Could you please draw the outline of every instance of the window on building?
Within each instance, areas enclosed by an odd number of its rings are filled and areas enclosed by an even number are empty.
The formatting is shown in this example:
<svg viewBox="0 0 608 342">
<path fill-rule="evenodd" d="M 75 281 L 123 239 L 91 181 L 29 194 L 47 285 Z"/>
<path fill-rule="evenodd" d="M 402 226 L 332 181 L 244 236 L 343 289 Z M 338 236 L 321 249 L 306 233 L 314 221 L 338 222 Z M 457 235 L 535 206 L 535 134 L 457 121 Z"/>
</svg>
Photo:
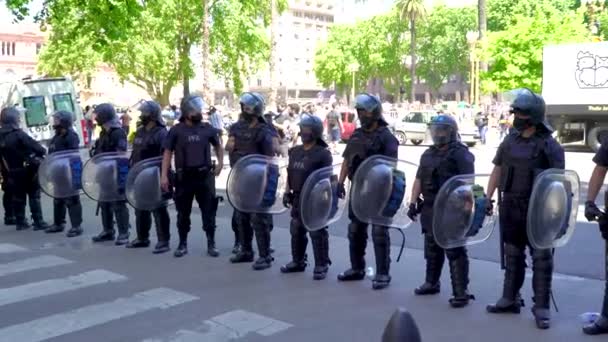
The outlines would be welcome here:
<svg viewBox="0 0 608 342">
<path fill-rule="evenodd" d="M 12 42 L 12 56 L 15 56 L 16 44 L 15 42 Z"/>
<path fill-rule="evenodd" d="M 299 34 L 295 33 L 297 34 L 294 34 L 294 39 L 299 39 Z"/>
<path fill-rule="evenodd" d="M 299 58 L 295 57 L 297 58 L 294 58 L 294 62 L 297 63 L 299 63 Z"/>
<path fill-rule="evenodd" d="M 262 86 L 262 80 L 261 79 L 257 79 L 257 86 L 260 87 Z"/>
<path fill-rule="evenodd" d="M 36 46 L 36 54 L 40 54 L 39 53 L 42 47 L 42 44 L 41 43 L 37 43 Z"/>
<path fill-rule="evenodd" d="M 5 42 L 2 42 L 1 45 L 1 55 L 3 55 L 4 57 L 5 53 Z"/>
<path fill-rule="evenodd" d="M 310 60 L 308 58 L 306 61 L 307 64 L 310 64 Z"/>
</svg>

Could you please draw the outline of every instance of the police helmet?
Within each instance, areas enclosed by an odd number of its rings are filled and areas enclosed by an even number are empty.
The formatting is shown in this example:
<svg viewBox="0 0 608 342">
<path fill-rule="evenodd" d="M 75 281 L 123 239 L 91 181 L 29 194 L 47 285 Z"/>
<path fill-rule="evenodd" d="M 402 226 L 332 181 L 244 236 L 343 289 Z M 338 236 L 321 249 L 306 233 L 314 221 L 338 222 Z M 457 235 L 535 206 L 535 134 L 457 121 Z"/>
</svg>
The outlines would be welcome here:
<svg viewBox="0 0 608 342">
<path fill-rule="evenodd" d="M 200 113 L 202 115 L 206 108 L 206 105 L 203 99 L 199 96 L 192 95 L 183 98 L 180 104 L 180 109 L 182 117 L 188 117 L 194 114 Z"/>
<path fill-rule="evenodd" d="M 55 112 L 52 116 L 58 126 L 62 128 L 68 129 L 72 127 L 74 121 L 74 117 L 72 113 L 64 110 L 62 110 Z"/>
<path fill-rule="evenodd" d="M 313 136 L 317 141 L 321 145 L 326 147 L 328 145 L 322 140 L 323 130 L 323 123 L 319 117 L 312 115 L 304 114 L 301 118 L 299 124 L 300 129 L 307 127 L 311 129 Z"/>
<path fill-rule="evenodd" d="M 3 126 L 1 127 L 19 129 L 19 122 L 21 115 L 21 113 L 18 108 L 13 106 L 4 108 L 0 114 L 0 123 Z"/>
<path fill-rule="evenodd" d="M 240 104 L 242 113 L 253 115 L 258 117 L 262 117 L 264 113 L 265 105 L 263 97 L 260 94 L 252 92 L 246 92 L 241 95 L 240 100 Z"/>
<path fill-rule="evenodd" d="M 380 119 L 382 115 L 382 104 L 378 98 L 370 94 L 366 93 L 361 93 L 356 98 L 355 109 L 358 111 L 362 110 L 367 112 L 371 112 L 376 119 Z"/>
<path fill-rule="evenodd" d="M 117 120 L 117 115 L 115 109 L 113 105 L 108 103 L 103 103 L 96 106 L 94 110 L 95 116 L 96 114 L 96 119 L 97 123 L 101 126 L 109 122 Z"/>
<path fill-rule="evenodd" d="M 164 126 L 164 123 L 162 119 L 161 112 L 162 111 L 160 105 L 154 101 L 146 101 L 138 108 L 141 113 L 140 118 L 145 125 L 148 122 L 156 121 L 160 125 Z"/>
<path fill-rule="evenodd" d="M 543 123 L 545 118 L 545 111 L 546 107 L 544 99 L 540 95 L 536 94 L 529 89 L 526 88 L 515 91 L 515 97 L 512 102 L 510 112 L 515 114 L 518 113 L 523 115 L 530 116 L 531 123 L 536 124 Z"/>
<path fill-rule="evenodd" d="M 448 115 L 442 114 L 443 115 L 438 115 L 432 118 L 430 125 L 430 129 L 431 135 L 434 145 L 438 146 L 447 144 L 458 140 L 458 126 L 456 121 L 452 117 Z"/>
</svg>

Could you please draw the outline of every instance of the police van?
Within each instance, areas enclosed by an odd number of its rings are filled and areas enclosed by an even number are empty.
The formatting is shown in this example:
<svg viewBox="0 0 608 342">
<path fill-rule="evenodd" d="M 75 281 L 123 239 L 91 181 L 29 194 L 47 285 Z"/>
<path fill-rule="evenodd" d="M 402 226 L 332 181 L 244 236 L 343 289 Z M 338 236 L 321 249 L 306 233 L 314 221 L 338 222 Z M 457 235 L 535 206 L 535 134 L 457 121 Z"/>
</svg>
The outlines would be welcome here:
<svg viewBox="0 0 608 342">
<path fill-rule="evenodd" d="M 60 110 L 65 110 L 74 114 L 74 128 L 79 136 L 81 147 L 89 141 L 86 135 L 86 125 L 81 108 L 77 102 L 77 95 L 72 79 L 60 77 L 62 78 L 51 78 L 29 79 L 0 83 L 0 103 L 3 107 L 15 105 L 24 110 L 24 114 L 21 121 L 21 128 L 36 140 L 42 143 L 46 143 L 53 137 L 54 132 L 50 118 L 53 113 Z"/>
</svg>

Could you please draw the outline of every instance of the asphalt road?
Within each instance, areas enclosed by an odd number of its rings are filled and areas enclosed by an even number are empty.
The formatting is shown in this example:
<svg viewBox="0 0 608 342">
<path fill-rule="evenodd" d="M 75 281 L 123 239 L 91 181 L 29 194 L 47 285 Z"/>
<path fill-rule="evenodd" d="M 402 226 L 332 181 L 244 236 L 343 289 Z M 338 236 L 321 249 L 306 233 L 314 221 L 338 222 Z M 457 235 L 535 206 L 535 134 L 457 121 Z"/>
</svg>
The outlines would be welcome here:
<svg viewBox="0 0 608 342">
<path fill-rule="evenodd" d="M 336 282 L 336 275 L 348 266 L 347 222 L 343 219 L 332 226 L 330 242 L 331 269 L 325 281 L 312 281 L 312 266 L 303 274 L 280 275 L 279 266 L 290 260 L 289 234 L 286 215 L 276 216 L 273 240 L 275 263 L 271 269 L 258 272 L 251 270 L 249 264 L 231 265 L 228 261 L 233 240 L 230 224 L 231 209 L 227 203 L 221 205 L 218 215 L 218 244 L 221 254 L 219 258 L 206 257 L 200 215 L 194 211 L 190 241 L 190 254 L 179 260 L 170 254 L 152 255 L 150 249 L 130 250 L 108 244 L 92 244 L 89 239 L 100 231 L 100 219 L 94 216 L 95 204 L 83 196 L 85 236 L 69 239 L 63 235 L 29 231 L 18 232 L 12 227 L 0 227 L 0 341 L 130 342 L 135 341 L 157 342 L 296 341 L 379 341 L 384 326 L 397 306 L 403 306 L 413 313 L 425 341 L 581 341 L 602 340 L 583 336 L 580 331 L 579 313 L 598 310 L 604 283 L 595 279 L 602 278 L 603 243 L 595 226 L 580 221 L 571 243 L 558 250 L 554 289 L 560 311 L 554 314 L 554 326 L 549 331 L 539 331 L 534 327 L 529 310 L 514 316 L 492 316 L 485 313 L 485 304 L 494 301 L 501 292 L 502 274 L 496 262 L 498 249 L 495 237 L 471 249 L 471 290 L 478 299 L 468 307 L 460 310 L 450 309 L 447 303 L 450 293 L 448 271 L 443 271 L 442 294 L 425 298 L 413 296 L 413 290 L 424 279 L 424 263 L 418 226 L 414 225 L 406 230 L 407 249 L 400 263 L 392 262 L 392 286 L 382 291 L 372 291 L 369 280 L 345 284 Z M 585 184 L 592 169 L 591 152 L 567 152 L 568 167 L 577 170 Z M 489 172 L 495 148 L 491 147 L 474 148 L 477 172 Z M 417 161 L 424 148 L 407 146 L 400 149 L 401 159 Z M 43 196 L 45 215 L 50 222 L 51 200 Z M 529 275 L 522 294 L 530 307 Z M 367 260 L 373 266 L 373 254 L 370 243 Z M 172 248 L 176 247 L 176 231 L 173 227 Z M 218 182 L 219 186 L 228 173 L 224 171 Z M 177 216 L 171 209 L 172 225 Z M 396 247 L 392 253 L 394 261 L 398 252 Z M 395 245 L 399 235 L 393 235 Z"/>
</svg>

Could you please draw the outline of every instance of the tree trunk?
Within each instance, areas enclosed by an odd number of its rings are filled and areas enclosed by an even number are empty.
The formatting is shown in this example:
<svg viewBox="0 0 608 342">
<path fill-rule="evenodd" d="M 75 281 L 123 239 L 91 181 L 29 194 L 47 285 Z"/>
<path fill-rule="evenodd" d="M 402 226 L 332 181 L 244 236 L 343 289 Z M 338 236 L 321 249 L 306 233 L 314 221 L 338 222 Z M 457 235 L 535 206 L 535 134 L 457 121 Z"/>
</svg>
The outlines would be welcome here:
<svg viewBox="0 0 608 342">
<path fill-rule="evenodd" d="M 161 108 L 163 108 L 169 105 L 170 105 L 169 97 L 170 93 L 170 88 L 169 91 L 162 91 L 161 93 L 157 94 L 156 95 L 154 100 L 160 104 Z"/>
<path fill-rule="evenodd" d="M 271 12 L 271 39 L 269 68 L 270 74 L 270 93 L 269 97 L 268 106 L 272 111 L 276 110 L 277 106 L 277 95 L 278 91 L 277 84 L 277 76 L 276 78 L 277 70 L 277 44 L 278 14 L 276 0 L 270 0 Z"/>
<path fill-rule="evenodd" d="M 411 57 L 410 76 L 410 86 L 411 84 L 410 93 L 410 100 L 412 103 L 415 102 L 415 95 L 416 91 L 415 87 L 416 83 L 416 34 L 415 19 L 410 17 L 410 31 L 411 35 L 410 48 Z"/>
<path fill-rule="evenodd" d="M 186 97 L 190 95 L 189 78 L 186 68 L 184 68 L 183 73 L 183 97 Z"/>
<path fill-rule="evenodd" d="M 478 0 L 478 17 L 479 39 L 482 43 L 485 37 L 487 29 L 487 25 L 486 0 Z M 482 60 L 480 63 L 480 69 L 483 71 L 487 71 L 488 67 L 486 62 Z"/>
<path fill-rule="evenodd" d="M 202 30 L 203 39 L 202 40 L 202 54 L 203 90 L 203 96 L 205 101 L 209 104 L 213 104 L 214 98 L 211 88 L 211 72 L 210 49 L 210 35 L 209 18 L 210 14 L 209 12 L 210 0 L 202 0 L 203 5 Z"/>
</svg>

